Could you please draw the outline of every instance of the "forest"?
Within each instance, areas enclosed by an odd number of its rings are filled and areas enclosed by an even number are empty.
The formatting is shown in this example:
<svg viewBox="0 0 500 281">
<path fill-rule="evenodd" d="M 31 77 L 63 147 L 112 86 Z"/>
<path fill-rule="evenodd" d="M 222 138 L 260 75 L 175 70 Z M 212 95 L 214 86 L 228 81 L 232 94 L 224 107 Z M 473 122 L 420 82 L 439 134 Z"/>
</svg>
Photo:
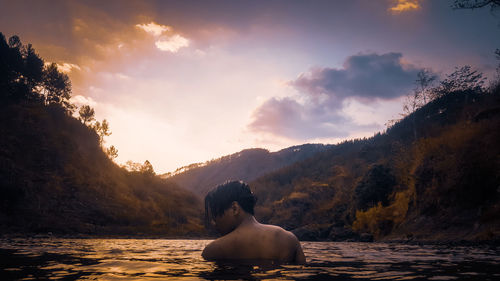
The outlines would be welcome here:
<svg viewBox="0 0 500 281">
<path fill-rule="evenodd" d="M 209 189 L 229 179 L 247 180 L 257 197 L 256 216 L 261 222 L 276 224 L 294 232 L 301 240 L 356 241 L 389 240 L 422 241 L 455 240 L 490 241 L 500 238 L 499 204 L 500 162 L 500 67 L 495 78 L 487 85 L 482 73 L 469 66 L 459 67 L 440 81 L 429 71 L 421 71 L 415 81 L 415 90 L 407 96 L 401 119 L 392 121 L 385 131 L 368 138 L 350 140 L 334 145 L 306 144 L 272 152 L 262 149 L 249 149 L 217 159 L 180 168 L 175 173 L 158 176 L 147 159 L 143 164 L 129 162 L 124 167 L 112 162 L 119 151 L 113 146 L 106 147 L 104 138 L 111 133 L 108 121 L 95 121 L 93 109 L 88 106 L 77 107 L 71 103 L 71 83 L 67 75 L 59 71 L 56 64 L 45 63 L 30 44 L 24 45 L 16 35 L 7 39 L 0 33 L 0 184 L 2 195 L 0 202 L 0 233 L 50 233 L 62 235 L 99 235 L 185 237 L 203 237 L 208 234 L 202 223 L 202 198 Z M 500 50 L 495 52 L 500 61 Z"/>
</svg>

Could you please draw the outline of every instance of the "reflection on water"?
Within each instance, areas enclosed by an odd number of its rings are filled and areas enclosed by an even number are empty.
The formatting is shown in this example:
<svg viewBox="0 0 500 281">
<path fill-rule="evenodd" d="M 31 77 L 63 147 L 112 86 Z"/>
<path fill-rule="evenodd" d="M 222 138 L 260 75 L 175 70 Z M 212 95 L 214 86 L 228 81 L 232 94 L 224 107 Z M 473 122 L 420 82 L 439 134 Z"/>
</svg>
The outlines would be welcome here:
<svg viewBox="0 0 500 281">
<path fill-rule="evenodd" d="M 498 247 L 487 246 L 465 247 L 457 247 L 426 245 L 422 246 L 399 244 L 371 243 L 302 242 L 308 263 L 305 265 L 239 264 L 220 264 L 204 261 L 201 257 L 201 251 L 209 240 L 122 239 L 0 239 L 0 280 L 37 280 L 41 279 L 66 280 L 156 280 L 168 278 L 187 280 L 233 280 L 237 279 L 248 280 L 274 279 L 287 280 L 462 280 L 500 280 L 500 259 Z"/>
</svg>

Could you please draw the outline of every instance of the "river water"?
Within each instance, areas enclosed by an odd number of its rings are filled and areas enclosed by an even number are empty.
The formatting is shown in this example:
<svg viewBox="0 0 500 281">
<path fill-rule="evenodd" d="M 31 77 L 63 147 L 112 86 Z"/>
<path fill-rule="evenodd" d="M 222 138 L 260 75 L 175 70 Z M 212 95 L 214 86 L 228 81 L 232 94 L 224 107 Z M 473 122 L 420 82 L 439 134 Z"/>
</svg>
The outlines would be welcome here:
<svg viewBox="0 0 500 281">
<path fill-rule="evenodd" d="M 0 239 L 0 280 L 162 280 L 166 279 L 189 280 L 257 280 L 268 279 L 291 280 L 500 280 L 500 248 L 492 246 L 411 245 L 388 243 L 318 242 L 301 242 L 308 262 L 304 265 L 243 264 L 222 264 L 204 261 L 201 256 L 201 251 L 210 240 L 127 239 L 63 239 L 47 238 L 41 239 Z"/>
</svg>

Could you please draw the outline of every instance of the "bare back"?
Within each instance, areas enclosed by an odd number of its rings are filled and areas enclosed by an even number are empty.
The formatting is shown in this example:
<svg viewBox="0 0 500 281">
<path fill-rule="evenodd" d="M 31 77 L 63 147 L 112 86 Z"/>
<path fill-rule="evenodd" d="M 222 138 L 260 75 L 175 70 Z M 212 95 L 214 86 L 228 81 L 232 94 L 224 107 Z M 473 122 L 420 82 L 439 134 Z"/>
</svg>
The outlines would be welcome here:
<svg viewBox="0 0 500 281">
<path fill-rule="evenodd" d="M 288 263 L 305 263 L 305 258 L 302 249 L 298 240 L 293 233 L 286 231 L 280 227 L 271 225 L 260 224 L 254 220 L 252 223 L 242 224 L 228 234 L 210 243 L 205 249 L 202 254 L 204 258 L 211 260 L 270 260 Z"/>
</svg>

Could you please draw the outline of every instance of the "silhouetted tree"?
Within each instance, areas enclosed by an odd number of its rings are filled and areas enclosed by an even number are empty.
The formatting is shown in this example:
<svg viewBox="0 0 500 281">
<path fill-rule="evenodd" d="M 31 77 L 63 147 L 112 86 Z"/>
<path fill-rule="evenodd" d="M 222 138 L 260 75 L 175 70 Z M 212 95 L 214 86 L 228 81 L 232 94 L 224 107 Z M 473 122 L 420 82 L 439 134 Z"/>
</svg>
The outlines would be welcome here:
<svg viewBox="0 0 500 281">
<path fill-rule="evenodd" d="M 1 76 L 0 74 L 0 82 L 4 83 L 4 79 L 6 79 L 8 69 L 7 62 L 9 50 L 9 46 L 4 35 L 0 31 L 0 58 L 2 63 L 0 63 L 0 72 Z"/>
<path fill-rule="evenodd" d="M 118 151 L 113 145 L 111 146 L 110 147 L 106 149 L 106 153 L 111 160 L 112 158 L 112 160 L 116 158 L 117 156 L 118 158 Z"/>
<path fill-rule="evenodd" d="M 44 62 L 36 53 L 34 49 L 31 45 L 23 46 L 18 36 L 12 36 L 7 43 L 4 36 L 0 32 L 0 89 L 2 89 L 2 98 L 15 102 L 39 99 L 38 87 L 41 83 L 43 78 L 43 68 Z"/>
<path fill-rule="evenodd" d="M 72 112 L 74 107 L 69 101 L 71 94 L 71 84 L 67 75 L 58 71 L 56 63 L 44 67 L 44 62 L 36 53 L 31 44 L 24 46 L 18 36 L 15 35 L 9 38 L 8 45 L 4 37 L 1 33 L 0 40 L 0 59 L 1 63 L 0 74 L 0 87 L 2 90 L 3 97 L 12 102 L 27 101 L 43 102 L 46 106 L 56 104 L 61 106 L 68 112 Z"/>
<path fill-rule="evenodd" d="M 499 62 L 499 63 L 496 69 L 497 73 L 497 77 L 498 75 L 500 78 L 500 49 L 496 49 L 495 52 L 496 58 Z"/>
<path fill-rule="evenodd" d="M 20 50 L 20 49 L 22 46 L 22 44 L 20 38 L 16 35 L 14 35 L 9 38 L 9 46 L 10 48 Z"/>
<path fill-rule="evenodd" d="M 58 104 L 62 106 L 69 111 L 73 111 L 72 110 L 74 106 L 69 102 L 71 95 L 71 83 L 67 75 L 58 71 L 56 63 L 52 63 L 44 68 L 44 77 L 43 84 L 45 100 L 46 104 Z"/>
<path fill-rule="evenodd" d="M 417 75 L 417 80 L 415 81 L 416 87 L 415 91 L 417 91 L 419 97 L 422 101 L 423 105 L 427 104 L 427 102 L 431 99 L 431 95 L 430 90 L 432 85 L 437 78 L 437 76 L 427 69 L 422 69 L 424 70 L 419 71 Z"/>
<path fill-rule="evenodd" d="M 2 91 L 2 98 L 8 100 L 13 98 L 13 93 L 12 88 L 15 80 L 19 75 L 21 63 L 21 57 L 19 51 L 13 50 L 7 42 L 3 34 L 1 34 L 0 39 L 0 88 Z"/>
<path fill-rule="evenodd" d="M 101 146 L 104 142 L 104 137 L 108 136 L 112 134 L 110 130 L 109 129 L 109 124 L 105 118 L 101 123 L 97 121 L 94 126 L 94 128 L 96 132 L 99 136 L 99 139 Z"/>
<path fill-rule="evenodd" d="M 403 112 L 402 116 L 404 117 L 412 115 L 411 117 L 412 121 L 414 140 L 418 139 L 417 138 L 416 116 L 412 114 L 419 108 L 425 105 L 430 98 L 430 87 L 437 77 L 429 70 L 424 69 L 419 72 L 415 81 L 416 86 L 414 90 L 406 96 L 405 100 L 403 104 Z M 397 122 L 397 120 L 391 120 L 388 122 Z"/>
<path fill-rule="evenodd" d="M 139 172 L 141 170 L 142 164 L 128 160 L 124 166 L 122 166 L 128 170 L 128 171 L 135 172 Z"/>
<path fill-rule="evenodd" d="M 445 79 L 440 82 L 440 85 L 431 90 L 434 98 L 438 98 L 446 94 L 458 91 L 465 91 L 470 90 L 472 91 L 483 92 L 484 90 L 483 86 L 486 80 L 482 73 L 477 70 L 473 70 L 470 66 L 466 65 L 456 69 L 453 73 L 449 74 Z"/>
<path fill-rule="evenodd" d="M 25 81 L 30 91 L 34 90 L 36 86 L 40 85 L 43 78 L 43 73 L 44 61 L 36 53 L 34 49 L 31 44 L 28 44 L 25 49 L 24 70 L 23 77 L 24 75 Z"/>
<path fill-rule="evenodd" d="M 500 0 L 455 0 L 453 5 L 451 6 L 455 9 L 475 9 L 484 7 L 489 6 L 493 9 L 500 7 Z"/>
<path fill-rule="evenodd" d="M 498 61 L 499 62 L 497 67 L 496 70 L 496 75 L 495 79 L 491 84 L 490 91 L 493 92 L 498 92 L 500 89 L 500 49 L 496 49 L 495 54 L 496 54 L 496 58 Z"/>
<path fill-rule="evenodd" d="M 140 170 L 140 172 L 147 174 L 149 174 L 154 175 L 155 173 L 152 165 L 147 159 L 142 166 Z"/>
<path fill-rule="evenodd" d="M 86 125 L 91 122 L 95 120 L 95 112 L 93 108 L 92 108 L 88 105 L 84 105 L 80 108 L 79 112 L 80 120 Z"/>
</svg>

